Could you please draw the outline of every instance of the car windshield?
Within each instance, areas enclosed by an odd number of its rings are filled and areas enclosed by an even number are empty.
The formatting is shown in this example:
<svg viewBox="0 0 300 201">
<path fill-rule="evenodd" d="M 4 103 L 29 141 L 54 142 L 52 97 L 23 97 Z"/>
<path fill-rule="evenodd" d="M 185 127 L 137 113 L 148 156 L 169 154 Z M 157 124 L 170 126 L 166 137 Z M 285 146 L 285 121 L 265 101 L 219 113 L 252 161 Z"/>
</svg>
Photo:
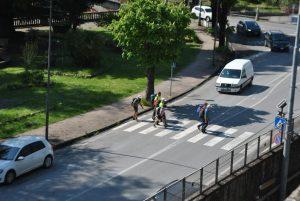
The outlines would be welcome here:
<svg viewBox="0 0 300 201">
<path fill-rule="evenodd" d="M 280 41 L 287 41 L 287 37 L 283 34 L 273 34 L 272 37 L 273 40 Z"/>
<path fill-rule="evenodd" d="M 19 150 L 19 148 L 15 147 L 13 147 L 5 145 L 0 144 L 0 160 L 13 160 Z"/>
<path fill-rule="evenodd" d="M 210 12 L 211 14 L 212 10 L 209 8 L 205 9 L 206 12 Z"/>
<path fill-rule="evenodd" d="M 227 78 L 240 78 L 241 72 L 241 70 L 231 69 L 223 69 L 220 75 L 220 77 Z"/>
<path fill-rule="evenodd" d="M 258 24 L 254 21 L 247 21 L 245 22 L 247 27 L 250 28 L 254 28 L 258 27 Z"/>
</svg>

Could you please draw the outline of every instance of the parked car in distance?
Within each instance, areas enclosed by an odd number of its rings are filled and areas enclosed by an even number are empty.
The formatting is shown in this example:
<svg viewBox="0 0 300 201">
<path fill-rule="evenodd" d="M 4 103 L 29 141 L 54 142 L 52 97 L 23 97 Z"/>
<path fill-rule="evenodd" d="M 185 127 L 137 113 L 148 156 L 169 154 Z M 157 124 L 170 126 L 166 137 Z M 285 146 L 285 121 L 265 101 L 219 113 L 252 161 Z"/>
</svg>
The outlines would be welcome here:
<svg viewBox="0 0 300 201">
<path fill-rule="evenodd" d="M 265 33 L 265 45 L 266 47 L 270 47 L 271 51 L 279 50 L 284 51 L 289 51 L 289 45 L 290 47 L 289 39 L 283 32 L 279 31 L 269 31 Z"/>
<path fill-rule="evenodd" d="M 236 59 L 225 65 L 225 66 L 221 72 L 216 82 L 216 90 L 219 92 L 231 92 L 238 93 L 242 91 L 247 85 L 252 85 L 252 83 L 254 78 L 254 74 L 253 65 L 251 61 L 246 59 Z"/>
<path fill-rule="evenodd" d="M 201 19 L 205 19 L 207 22 L 211 21 L 212 17 L 212 11 L 211 7 L 207 6 L 201 6 L 201 8 L 198 4 L 198 6 L 194 6 L 192 10 L 192 14 L 193 12 L 199 19 L 200 11 L 201 13 Z"/>
<path fill-rule="evenodd" d="M 0 183 L 12 184 L 16 177 L 17 177 L 32 170 L 42 166 L 45 168 L 49 168 L 52 166 L 54 157 L 52 146 L 49 143 L 45 138 L 36 136 L 20 136 L 22 137 L 12 138 L 4 141 L 0 143 Z"/>
<path fill-rule="evenodd" d="M 253 20 L 245 20 L 243 21 L 239 21 L 236 28 L 237 32 L 237 34 L 245 35 L 250 36 L 260 36 L 261 32 L 261 29 L 257 22 Z"/>
</svg>

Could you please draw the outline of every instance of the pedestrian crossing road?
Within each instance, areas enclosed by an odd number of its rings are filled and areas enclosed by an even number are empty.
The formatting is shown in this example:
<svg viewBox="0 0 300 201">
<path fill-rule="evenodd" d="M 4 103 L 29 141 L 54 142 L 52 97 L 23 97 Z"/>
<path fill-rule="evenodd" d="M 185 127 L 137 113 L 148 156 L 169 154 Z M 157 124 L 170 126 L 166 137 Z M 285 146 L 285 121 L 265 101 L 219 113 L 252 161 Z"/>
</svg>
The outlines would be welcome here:
<svg viewBox="0 0 300 201">
<path fill-rule="evenodd" d="M 134 121 L 130 121 L 123 124 L 119 126 L 112 129 L 116 131 L 121 131 L 125 134 L 140 135 L 146 135 L 154 137 L 165 138 L 171 140 L 182 140 L 188 143 L 195 144 L 199 144 L 208 147 L 212 147 L 217 148 L 228 151 L 240 144 L 254 135 L 255 133 L 247 131 L 240 131 L 235 128 L 226 128 L 222 126 L 218 125 L 209 125 L 207 129 L 207 133 L 203 133 L 197 129 L 197 125 L 200 123 L 196 122 L 198 121 L 185 119 L 180 122 L 176 121 L 178 123 L 173 123 L 171 118 L 168 128 L 164 128 L 161 126 L 154 127 L 152 120 L 153 119 L 144 117 L 143 119 L 138 122 Z"/>
</svg>

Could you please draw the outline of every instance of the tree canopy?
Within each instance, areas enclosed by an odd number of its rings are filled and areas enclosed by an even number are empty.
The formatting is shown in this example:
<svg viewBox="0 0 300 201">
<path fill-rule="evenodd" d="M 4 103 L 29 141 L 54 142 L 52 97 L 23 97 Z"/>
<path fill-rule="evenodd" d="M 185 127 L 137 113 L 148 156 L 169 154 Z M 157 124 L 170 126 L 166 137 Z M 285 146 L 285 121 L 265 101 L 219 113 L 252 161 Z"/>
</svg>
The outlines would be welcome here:
<svg viewBox="0 0 300 201">
<path fill-rule="evenodd" d="M 111 26 L 114 37 L 118 44 L 123 50 L 123 57 L 127 59 L 134 58 L 143 66 L 147 68 L 147 77 L 148 81 L 146 93 L 146 97 L 148 100 L 150 96 L 154 91 L 154 76 L 155 68 L 162 63 L 175 61 L 185 43 L 185 38 L 191 33 L 188 27 L 190 20 L 190 13 L 187 7 L 182 4 L 165 3 L 161 0 L 129 0 L 127 3 L 122 5 L 119 11 L 119 20 L 113 22 Z"/>
</svg>

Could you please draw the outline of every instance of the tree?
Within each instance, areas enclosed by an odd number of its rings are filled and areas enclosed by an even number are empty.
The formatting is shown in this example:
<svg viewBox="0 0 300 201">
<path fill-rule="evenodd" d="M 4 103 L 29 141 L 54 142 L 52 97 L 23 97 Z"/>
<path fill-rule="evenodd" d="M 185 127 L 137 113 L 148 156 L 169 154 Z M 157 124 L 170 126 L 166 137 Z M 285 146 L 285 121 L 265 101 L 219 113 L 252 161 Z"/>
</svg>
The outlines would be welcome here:
<svg viewBox="0 0 300 201">
<path fill-rule="evenodd" d="M 237 3 L 237 0 L 219 0 L 220 3 L 218 16 L 219 30 L 219 47 L 223 47 L 226 45 L 225 41 L 226 35 L 226 28 L 228 20 L 227 19 L 229 13 L 231 8 Z"/>
<path fill-rule="evenodd" d="M 113 32 L 114 38 L 117 42 L 119 47 L 123 48 L 123 57 L 127 59 L 135 58 L 138 63 L 146 68 L 147 83 L 146 94 L 146 99 L 150 100 L 150 95 L 154 93 L 155 69 L 161 64 L 167 62 L 171 63 L 179 55 L 180 51 L 185 44 L 185 38 L 191 33 L 188 27 L 190 20 L 190 11 L 182 4 L 176 5 L 172 3 L 165 4 L 163 0 L 129 0 L 128 3 L 121 5 L 119 12 L 120 19 L 118 21 L 114 21 L 111 26 Z"/>
</svg>

